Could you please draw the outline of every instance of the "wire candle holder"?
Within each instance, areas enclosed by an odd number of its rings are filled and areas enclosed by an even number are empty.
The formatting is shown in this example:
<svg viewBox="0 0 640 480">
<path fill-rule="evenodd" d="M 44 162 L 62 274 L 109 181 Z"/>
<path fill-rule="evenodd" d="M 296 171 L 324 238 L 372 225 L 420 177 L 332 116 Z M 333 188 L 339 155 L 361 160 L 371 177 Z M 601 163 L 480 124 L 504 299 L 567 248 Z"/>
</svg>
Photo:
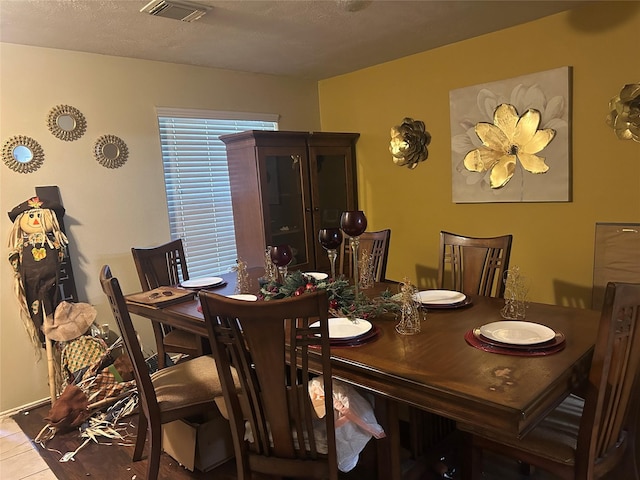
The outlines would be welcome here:
<svg viewBox="0 0 640 480">
<path fill-rule="evenodd" d="M 277 269 L 275 265 L 271 259 L 271 246 L 267 246 L 266 251 L 265 249 L 264 268 L 265 272 L 263 277 L 266 282 L 272 282 L 277 280 Z"/>
<path fill-rule="evenodd" d="M 360 288 L 365 289 L 372 288 L 374 284 L 374 256 L 367 251 L 368 250 L 363 250 L 359 261 L 360 263 Z"/>
<path fill-rule="evenodd" d="M 500 311 L 502 317 L 506 319 L 517 320 L 524 320 L 526 317 L 526 310 L 528 303 L 527 299 L 529 290 L 529 283 L 527 278 L 521 274 L 518 266 L 515 266 L 504 272 L 505 291 L 504 295 L 505 303 L 504 307 Z"/>
<path fill-rule="evenodd" d="M 247 264 L 242 260 L 238 258 L 236 261 L 236 265 L 233 269 L 236 273 L 237 280 L 236 282 L 235 293 L 241 294 L 244 293 L 248 293 L 250 290 L 250 280 L 249 275 L 247 269 Z"/>
<path fill-rule="evenodd" d="M 421 332 L 421 325 L 422 315 L 419 309 L 419 303 L 416 299 L 416 295 L 418 290 L 415 286 L 411 284 L 407 277 L 401 284 L 401 304 L 399 316 L 401 321 L 395 326 L 397 333 L 404 335 L 413 335 Z"/>
</svg>

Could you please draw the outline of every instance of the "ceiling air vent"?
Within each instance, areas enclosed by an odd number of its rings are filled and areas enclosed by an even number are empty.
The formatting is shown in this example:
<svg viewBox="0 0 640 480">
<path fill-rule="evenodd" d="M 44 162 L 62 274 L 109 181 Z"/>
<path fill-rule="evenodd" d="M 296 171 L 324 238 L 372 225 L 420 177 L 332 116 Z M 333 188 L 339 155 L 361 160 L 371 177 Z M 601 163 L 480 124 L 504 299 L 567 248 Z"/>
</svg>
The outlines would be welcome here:
<svg viewBox="0 0 640 480">
<path fill-rule="evenodd" d="M 140 10 L 140 12 L 149 13 L 150 15 L 180 20 L 186 22 L 192 22 L 200 18 L 210 10 L 210 7 L 187 2 L 183 2 L 163 0 L 153 0 Z"/>
</svg>

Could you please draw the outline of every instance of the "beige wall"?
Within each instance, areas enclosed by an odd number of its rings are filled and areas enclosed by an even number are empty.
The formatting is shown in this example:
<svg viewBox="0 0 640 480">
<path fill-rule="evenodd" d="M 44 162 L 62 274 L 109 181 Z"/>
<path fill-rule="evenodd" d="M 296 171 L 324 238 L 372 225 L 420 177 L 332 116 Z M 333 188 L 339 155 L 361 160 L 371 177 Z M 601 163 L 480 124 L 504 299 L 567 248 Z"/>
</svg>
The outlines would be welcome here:
<svg viewBox="0 0 640 480">
<path fill-rule="evenodd" d="M 45 153 L 44 165 L 32 174 L 17 174 L 3 165 L 0 169 L 0 239 L 4 253 L 11 225 L 6 212 L 35 194 L 35 186 L 59 185 L 66 212 L 65 221 L 80 300 L 97 305 L 99 322 L 114 324 L 98 282 L 99 268 L 107 262 L 120 280 L 126 294 L 140 288 L 130 252 L 131 246 L 150 246 L 169 240 L 169 232 L 155 106 L 272 113 L 280 114 L 280 129 L 319 130 L 317 83 L 313 82 L 105 56 L 4 44 L 0 44 L 0 138 L 3 143 L 14 135 L 27 135 L 39 142 Z M 0 412 L 48 397 L 46 360 L 36 363 L 34 354 L 18 316 L 17 304 L 12 293 L 12 276 L 5 252 L 0 268 Z M 79 108 L 88 121 L 85 136 L 73 142 L 58 140 L 47 130 L 46 117 L 50 109 L 59 103 Z M 129 159 L 122 168 L 111 170 L 100 166 L 92 156 L 93 142 L 103 134 L 112 134 L 124 139 L 129 149 Z M 146 347 L 155 350 L 148 327 Z M 139 320 L 143 332 L 149 324 Z"/>
<path fill-rule="evenodd" d="M 358 144 L 358 179 L 360 204 L 370 220 L 370 229 L 392 228 L 392 236 L 387 276 L 401 280 L 405 275 L 423 287 L 435 287 L 439 230 L 445 230 L 475 236 L 514 235 L 511 265 L 518 265 L 532 280 L 531 301 L 590 307 L 593 259 L 594 229 L 596 222 L 640 222 L 640 144 L 617 139 L 604 120 L 608 112 L 608 102 L 625 84 L 640 82 L 638 55 L 640 24 L 640 5 L 636 2 L 609 3 L 605 5 L 591 4 L 574 12 L 562 13 L 523 25 L 323 81 L 319 85 L 322 126 L 324 130 L 359 131 L 361 135 Z M 573 66 L 573 201 L 569 203 L 452 204 L 449 90 L 561 67 Z M 413 170 L 393 165 L 388 149 L 390 127 L 400 123 L 405 116 L 423 120 L 432 136 L 428 160 Z"/>
</svg>

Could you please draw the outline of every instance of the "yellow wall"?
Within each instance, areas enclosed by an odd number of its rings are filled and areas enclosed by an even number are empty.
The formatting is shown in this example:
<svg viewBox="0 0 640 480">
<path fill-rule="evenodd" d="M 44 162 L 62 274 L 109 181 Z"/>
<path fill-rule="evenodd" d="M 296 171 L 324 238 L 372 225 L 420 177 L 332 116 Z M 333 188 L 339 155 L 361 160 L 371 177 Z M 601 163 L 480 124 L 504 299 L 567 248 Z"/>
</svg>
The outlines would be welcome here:
<svg viewBox="0 0 640 480">
<path fill-rule="evenodd" d="M 636 2 L 607 2 L 590 4 L 575 11 L 562 13 L 526 24 L 323 81 L 319 84 L 322 130 L 355 131 L 362 133 L 357 146 L 360 205 L 368 216 L 370 229 L 392 228 L 392 235 L 387 276 L 394 279 L 408 277 L 422 287 L 434 287 L 437 264 L 438 232 L 444 230 L 474 236 L 515 235 L 510 264 L 518 266 L 533 281 L 529 299 L 535 301 L 589 307 L 591 302 L 594 232 L 595 222 L 640 222 L 640 144 L 617 139 L 604 120 L 608 112 L 608 102 L 625 84 L 640 82 L 640 63 L 638 59 L 640 23 L 640 4 Z M 449 90 L 562 67 L 573 66 L 572 167 L 573 201 L 568 203 L 452 204 Z M 394 165 L 388 151 L 389 129 L 405 117 L 423 120 L 432 136 L 428 160 L 412 170 Z"/>
<path fill-rule="evenodd" d="M 5 253 L 11 225 L 6 212 L 34 195 L 36 186 L 58 185 L 67 211 L 64 219 L 70 241 L 70 252 L 80 300 L 97 305 L 99 323 L 115 324 L 98 282 L 99 268 L 108 262 L 126 294 L 140 289 L 130 250 L 132 246 L 152 246 L 170 240 L 155 106 L 270 113 L 280 114 L 280 127 L 284 129 L 319 130 L 317 82 L 234 72 L 0 43 L 0 138 L 2 143 L 16 135 L 30 136 L 42 145 L 45 157 L 42 167 L 32 174 L 19 174 L 0 164 L 0 242 Z M 49 396 L 46 361 L 36 362 L 33 349 L 18 317 L 17 303 L 12 292 L 12 275 L 4 252 L 0 264 L 0 412 Z M 46 120 L 49 110 L 60 103 L 79 108 L 87 120 L 87 132 L 77 141 L 67 142 L 55 138 L 47 129 Z M 92 147 L 97 138 L 106 133 L 123 138 L 129 149 L 129 159 L 123 167 L 113 170 L 102 167 L 92 156 Z M 156 351 L 148 320 L 138 319 L 138 329 L 146 330 L 145 351 Z"/>
</svg>

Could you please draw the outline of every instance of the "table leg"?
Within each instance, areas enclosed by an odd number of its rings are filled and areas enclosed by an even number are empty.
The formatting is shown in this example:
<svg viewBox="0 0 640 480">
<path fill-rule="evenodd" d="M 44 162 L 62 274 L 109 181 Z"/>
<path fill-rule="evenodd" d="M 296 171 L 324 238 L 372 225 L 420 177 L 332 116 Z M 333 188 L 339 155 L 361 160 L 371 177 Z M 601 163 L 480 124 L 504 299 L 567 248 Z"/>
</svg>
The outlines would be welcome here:
<svg viewBox="0 0 640 480">
<path fill-rule="evenodd" d="M 381 439 L 376 440 L 377 451 L 378 480 L 400 480 L 402 471 L 400 453 L 401 448 L 400 441 L 399 419 L 398 412 L 398 405 L 395 401 L 380 397 L 376 397 L 375 402 L 375 412 L 377 420 L 385 430 L 386 437 Z"/>
</svg>

